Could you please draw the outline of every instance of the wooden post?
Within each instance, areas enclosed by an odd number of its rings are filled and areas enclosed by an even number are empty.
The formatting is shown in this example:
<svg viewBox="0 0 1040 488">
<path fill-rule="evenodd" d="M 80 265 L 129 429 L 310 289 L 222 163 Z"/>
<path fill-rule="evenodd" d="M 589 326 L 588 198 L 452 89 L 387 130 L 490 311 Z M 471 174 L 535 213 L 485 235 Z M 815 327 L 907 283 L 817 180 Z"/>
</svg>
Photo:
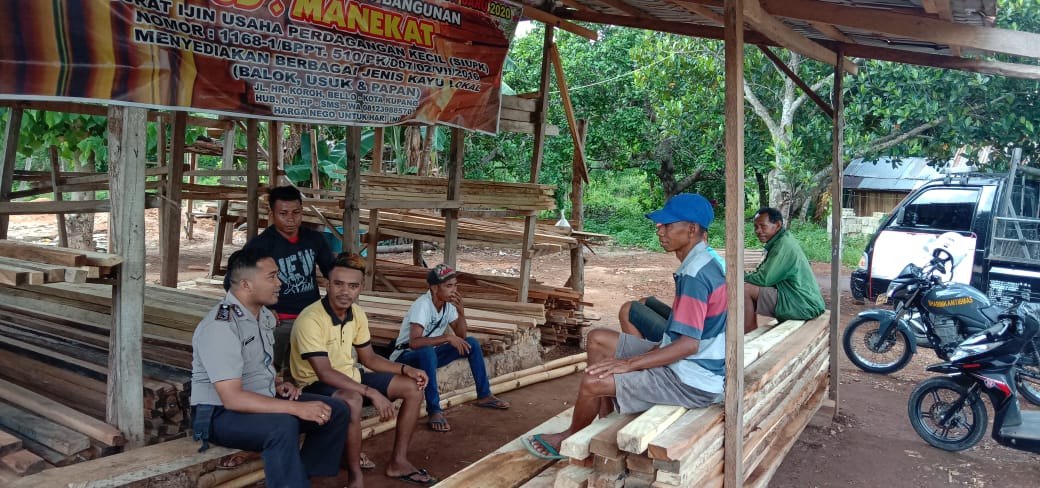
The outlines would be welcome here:
<svg viewBox="0 0 1040 488">
<path fill-rule="evenodd" d="M 13 182 L 13 175 L 19 141 L 23 110 L 18 107 L 10 107 L 7 124 L 4 136 L 3 158 L 0 162 L 0 202 L 9 202 L 9 196 Z M 8 239 L 9 215 L 0 213 L 0 239 Z"/>
<path fill-rule="evenodd" d="M 840 302 L 840 288 L 839 283 L 843 242 L 843 236 L 841 226 L 843 155 L 844 110 L 843 89 L 844 59 L 841 46 L 836 46 L 837 60 L 835 67 L 833 85 L 833 136 L 831 209 L 832 229 L 831 287 L 830 291 L 831 305 L 829 355 L 830 364 L 829 399 L 833 401 L 834 407 L 833 415 L 837 417 L 839 409 L 839 355 Z"/>
<path fill-rule="evenodd" d="M 193 240 L 193 228 L 195 220 L 194 211 L 194 200 L 189 199 L 184 202 L 185 213 L 184 211 L 186 236 L 189 240 Z M 193 172 L 198 170 L 198 153 L 191 153 L 189 157 L 189 169 Z M 188 179 L 190 184 L 194 184 L 196 181 L 196 176 L 192 175 Z"/>
<path fill-rule="evenodd" d="M 728 308 L 725 354 L 726 359 L 723 479 L 725 488 L 738 488 L 744 485 L 744 440 L 743 417 L 744 370 L 743 365 L 744 322 L 743 280 L 744 258 L 744 232 L 743 211 L 745 203 L 744 184 L 744 65 L 743 0 L 724 0 L 725 85 L 726 203 L 726 275 Z"/>
<path fill-rule="evenodd" d="M 541 69 L 541 78 L 537 106 L 534 123 L 534 143 L 531 170 L 531 183 L 538 183 L 544 152 L 549 84 L 552 69 L 551 54 L 554 44 L 554 27 L 547 24 L 543 44 L 543 55 Z M 520 285 L 517 302 L 526 303 L 528 299 L 533 253 L 534 239 L 537 221 L 537 215 L 530 215 L 525 218 L 525 227 L 521 250 L 520 277 Z"/>
<path fill-rule="evenodd" d="M 376 127 L 374 130 L 374 140 L 371 166 L 370 171 L 373 173 L 384 174 L 383 163 L 384 139 L 384 127 Z"/>
<path fill-rule="evenodd" d="M 183 184 L 183 173 L 187 116 L 187 112 L 179 111 L 174 113 L 171 154 L 167 170 L 164 198 L 161 203 L 160 250 L 160 285 L 170 287 L 176 287 L 179 267 L 179 258 L 181 195 Z"/>
<path fill-rule="evenodd" d="M 219 274 L 221 267 L 223 247 L 225 242 L 225 237 L 228 233 L 229 227 L 225 222 L 228 212 L 229 204 L 227 200 L 220 200 L 218 203 L 218 209 L 214 231 L 213 243 L 209 269 L 209 276 L 215 276 Z"/>
<path fill-rule="evenodd" d="M 257 236 L 258 232 L 259 213 L 258 209 L 259 201 L 259 170 L 258 151 L 259 147 L 258 134 L 258 119 L 249 118 L 247 122 L 247 206 L 247 242 Z"/>
<path fill-rule="evenodd" d="M 273 188 L 279 186 L 279 172 L 282 167 L 282 127 L 280 122 L 272 120 L 268 122 L 268 187 Z"/>
<path fill-rule="evenodd" d="M 235 143 L 237 128 L 237 122 L 233 120 L 228 120 L 229 126 L 225 131 L 223 137 L 224 144 L 222 150 L 221 170 L 233 170 L 235 157 Z M 222 244 L 232 244 L 234 231 L 234 223 L 227 221 L 218 216 L 218 225 L 223 225 L 226 227 L 222 231 L 217 233 L 222 239 Z M 224 211 L 223 216 L 227 215 L 227 210 L 230 205 L 227 200 L 223 200 L 224 204 Z M 222 177 L 220 181 L 224 185 L 232 180 L 228 177 Z M 216 264 L 219 270 L 219 254 L 218 261 Z M 222 246 L 219 250 L 222 252 Z"/>
<path fill-rule="evenodd" d="M 366 236 L 368 241 L 366 260 L 365 290 L 373 290 L 378 243 L 379 209 L 369 209 L 369 218 L 368 231 Z"/>
<path fill-rule="evenodd" d="M 425 266 L 425 261 L 422 254 L 423 241 L 413 239 L 412 246 L 412 253 L 413 265 L 418 266 Z"/>
<path fill-rule="evenodd" d="M 110 335 L 106 406 L 106 421 L 120 429 L 124 434 L 130 448 L 143 446 L 145 442 L 144 421 L 142 354 L 142 334 L 145 266 L 144 231 L 145 170 L 147 143 L 147 109 L 110 106 L 108 110 L 108 139 L 111 212 L 110 217 L 111 252 L 119 254 L 123 257 L 112 292 L 112 314 L 113 322 Z"/>
<path fill-rule="evenodd" d="M 581 175 L 585 167 L 584 158 L 576 150 L 573 156 L 570 200 L 571 204 L 571 210 L 569 222 L 573 231 L 583 231 L 584 220 L 583 195 L 584 180 Z M 571 275 L 568 281 L 572 289 L 580 293 L 584 293 L 584 267 L 583 244 L 579 244 L 570 250 Z M 578 120 L 576 129 L 578 134 L 578 139 L 583 148 L 586 139 L 588 120 Z M 583 309 L 583 305 L 578 304 L 579 310 Z"/>
<path fill-rule="evenodd" d="M 59 202 L 63 200 L 63 196 L 59 186 L 59 179 L 61 172 L 61 166 L 57 146 L 52 145 L 49 149 L 49 153 L 52 171 L 51 176 L 51 181 L 54 197 L 54 201 Z M 56 213 L 56 224 L 58 228 L 59 244 L 62 247 L 68 247 L 68 236 L 65 217 L 65 213 Z"/>
<path fill-rule="evenodd" d="M 320 182 L 318 161 L 317 140 L 317 134 L 316 129 L 312 127 L 309 131 L 309 133 L 311 144 L 310 143 L 311 165 L 312 187 L 314 189 L 320 189 Z"/>
<path fill-rule="evenodd" d="M 347 144 L 346 148 L 347 166 L 347 175 L 345 187 L 344 212 L 342 221 L 344 228 L 342 239 L 344 251 L 355 253 L 359 251 L 358 238 L 360 229 L 359 214 L 360 209 L 358 205 L 360 198 L 361 164 L 360 166 L 361 127 L 349 126 L 347 130 Z M 375 273 L 374 269 L 368 271 Z"/>
<path fill-rule="evenodd" d="M 449 159 L 447 197 L 447 201 L 461 201 L 461 185 L 464 178 L 464 165 L 465 133 L 463 129 L 457 128 L 451 128 L 451 141 Z M 459 208 L 443 209 L 442 214 L 445 219 L 445 236 L 444 263 L 454 268 L 457 264 L 458 244 L 458 228 Z"/>
</svg>

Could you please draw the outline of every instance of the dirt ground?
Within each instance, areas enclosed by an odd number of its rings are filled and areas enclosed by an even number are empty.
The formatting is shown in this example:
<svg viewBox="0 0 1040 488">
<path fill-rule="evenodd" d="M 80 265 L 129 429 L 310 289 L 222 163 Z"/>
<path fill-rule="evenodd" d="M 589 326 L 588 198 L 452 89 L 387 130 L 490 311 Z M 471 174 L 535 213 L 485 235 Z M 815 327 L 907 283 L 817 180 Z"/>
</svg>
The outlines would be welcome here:
<svg viewBox="0 0 1040 488">
<path fill-rule="evenodd" d="M 999 446 L 988 435 L 978 446 L 960 453 L 950 453 L 929 447 L 911 428 L 907 416 L 907 396 L 916 383 L 928 376 L 923 367 L 936 360 L 933 354 L 923 350 L 905 370 L 886 377 L 860 372 L 840 353 L 840 413 L 836 421 L 824 428 L 809 427 L 800 437 L 773 478 L 771 486 L 792 487 L 896 486 L 901 487 L 1034 487 L 1040 477 L 1040 456 Z M 492 411 L 462 404 L 445 412 L 453 430 L 449 433 L 433 433 L 421 424 L 412 440 L 410 459 L 439 478 L 449 476 L 550 417 L 571 406 L 580 377 L 573 375 L 500 395 L 513 405 L 508 411 Z M 652 294 L 669 300 L 674 292 L 671 275 L 678 263 L 674 255 L 595 246 L 595 254 L 587 253 L 585 298 L 602 318 L 597 326 L 617 328 L 617 310 L 625 301 Z M 519 252 L 511 250 L 464 248 L 459 256 L 458 269 L 473 273 L 519 275 Z M 211 246 L 212 224 L 202 220 L 195 228 L 195 241 L 182 240 L 181 282 L 204 276 Z M 366 474 L 367 487 L 410 486 L 380 475 L 393 445 L 392 431 L 364 442 L 364 449 L 381 467 Z M 11 235 L 16 238 L 53 238 L 53 217 L 12 216 Z M 561 254 L 535 259 L 533 277 L 547 284 L 560 285 L 569 274 L 568 256 Z M 146 224 L 148 280 L 157 281 L 158 263 L 154 210 Z M 842 276 L 842 325 L 864 307 L 850 302 L 847 269 Z M 813 265 L 829 303 L 830 267 L 826 264 Z M 344 486 L 345 476 L 317 481 L 316 487 Z M 244 232 L 235 232 L 235 249 L 244 243 Z M 387 259 L 410 261 L 410 254 L 388 255 Z M 441 261 L 439 252 L 426 256 L 430 264 Z M 104 218 L 98 217 L 99 233 L 104 227 Z M 552 351 L 548 353 L 560 355 L 569 351 Z"/>
</svg>

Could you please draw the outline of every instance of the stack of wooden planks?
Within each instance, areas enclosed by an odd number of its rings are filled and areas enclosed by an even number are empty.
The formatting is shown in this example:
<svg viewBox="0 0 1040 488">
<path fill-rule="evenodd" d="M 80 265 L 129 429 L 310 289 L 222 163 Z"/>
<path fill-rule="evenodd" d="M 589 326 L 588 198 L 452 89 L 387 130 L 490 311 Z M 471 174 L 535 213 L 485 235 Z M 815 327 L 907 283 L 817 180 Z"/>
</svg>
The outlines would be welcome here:
<svg viewBox="0 0 1040 488">
<path fill-rule="evenodd" d="M 461 184 L 461 207 L 471 209 L 509 209 L 525 211 L 551 210 L 557 208 L 554 196 L 555 186 L 551 185 L 499 182 L 479 180 L 463 180 Z M 448 179 L 442 178 L 373 174 L 363 174 L 361 182 L 361 194 L 366 201 L 443 201 L 447 199 Z"/>
<path fill-rule="evenodd" d="M 524 304 L 518 303 L 520 278 L 474 274 L 461 272 L 458 275 L 459 290 L 467 305 L 471 303 L 494 307 L 497 311 L 513 315 L 521 314 L 525 316 L 535 318 L 541 331 L 541 340 L 544 345 L 568 344 L 581 347 L 584 335 L 598 316 L 584 313 L 581 306 L 593 305 L 582 300 L 582 294 L 569 288 L 549 286 L 532 281 L 529 288 L 529 303 Z M 377 293 L 394 292 L 414 297 L 427 291 L 426 276 L 428 268 L 388 261 L 379 261 L 376 267 L 377 278 L 374 282 L 374 289 Z"/>
<path fill-rule="evenodd" d="M 639 415 L 613 415 L 598 419 L 563 442 L 559 451 L 569 459 L 550 468 L 551 463 L 517 450 L 518 439 L 499 450 L 516 453 L 513 470 L 501 470 L 501 454 L 496 452 L 441 482 L 440 487 L 466 486 L 466 481 L 487 476 L 509 476 L 498 480 L 496 486 L 507 487 L 523 486 L 534 477 L 542 481 L 536 486 L 573 487 L 723 487 L 724 407 L 720 405 L 691 410 L 679 407 L 658 405 Z M 746 336 L 745 346 L 744 437 L 743 442 L 744 468 L 743 479 L 746 486 L 765 487 L 798 436 L 823 402 L 828 384 L 828 312 L 819 317 L 808 322 L 788 321 L 768 329 L 759 329 Z M 528 434 L 560 431 L 558 419 L 553 426 L 543 425 Z M 543 469 L 547 475 L 535 477 Z"/>
<path fill-rule="evenodd" d="M 537 109 L 537 99 L 518 96 L 501 96 L 502 105 L 499 122 L 499 130 L 503 132 L 534 134 Z M 560 128 L 554 125 L 546 124 L 545 129 L 545 135 L 552 136 L 560 135 Z"/>
<path fill-rule="evenodd" d="M 82 283 L 90 279 L 107 278 L 122 261 L 122 257 L 118 255 L 51 246 L 43 246 L 11 240 L 0 240 L 0 285 L 16 286 L 66 282 L 73 283 Z"/>
</svg>

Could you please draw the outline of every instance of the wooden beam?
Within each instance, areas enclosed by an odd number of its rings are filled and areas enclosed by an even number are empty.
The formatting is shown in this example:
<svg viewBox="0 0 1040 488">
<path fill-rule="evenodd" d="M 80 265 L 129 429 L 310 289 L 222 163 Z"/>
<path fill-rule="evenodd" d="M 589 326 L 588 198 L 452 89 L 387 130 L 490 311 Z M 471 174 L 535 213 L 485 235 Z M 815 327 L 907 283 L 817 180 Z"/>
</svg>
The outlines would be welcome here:
<svg viewBox="0 0 1040 488">
<path fill-rule="evenodd" d="M 827 48 L 805 37 L 762 9 L 759 0 L 746 0 L 744 4 L 746 20 L 754 29 L 790 51 L 798 53 L 824 63 L 834 65 L 834 52 Z M 857 70 L 855 63 L 848 63 L 845 69 L 851 74 L 855 75 Z"/>
<path fill-rule="evenodd" d="M 593 1 L 621 11 L 631 16 L 638 17 L 647 17 L 654 18 L 649 13 L 640 9 L 621 0 L 595 0 Z"/>
<path fill-rule="evenodd" d="M 51 184 L 53 191 L 53 201 L 62 201 L 63 198 L 61 190 L 57 182 L 61 173 L 61 165 L 57 147 L 52 145 L 49 149 L 49 154 L 51 165 Z M 68 236 L 65 218 L 64 214 L 56 214 L 56 224 L 58 228 L 59 238 L 59 246 L 64 247 L 68 247 Z"/>
<path fill-rule="evenodd" d="M 584 142 L 578 132 L 577 122 L 569 94 L 565 75 L 564 75 L 562 63 L 557 47 L 553 44 L 549 53 L 554 70 L 562 102 L 568 122 L 569 129 L 572 139 L 575 155 L 573 168 L 575 169 L 585 183 L 588 183 L 588 175 L 584 147 Z"/>
<path fill-rule="evenodd" d="M 809 23 L 812 27 L 825 36 L 835 41 L 847 43 L 855 43 L 855 41 L 847 36 L 836 27 L 829 24 L 818 22 L 810 22 Z"/>
<path fill-rule="evenodd" d="M 0 158 L 0 205 L 8 201 L 13 181 L 13 175 L 19 141 L 21 124 L 23 112 L 21 108 L 11 108 L 8 115 L 8 119 L 4 135 L 2 160 Z M 0 239 L 7 239 L 9 224 L 9 216 L 0 209 Z"/>
<path fill-rule="evenodd" d="M 832 108 L 806 83 L 777 56 L 772 51 L 769 47 L 757 46 L 764 55 L 805 93 L 828 117 L 833 118 L 834 112 Z"/>
<path fill-rule="evenodd" d="M 1025 79 L 1040 80 L 1040 66 L 992 61 L 960 58 L 876 47 L 856 44 L 841 44 L 842 49 L 846 56 L 860 57 L 899 63 L 989 74 Z"/>
<path fill-rule="evenodd" d="M 355 253 L 359 252 L 358 239 L 360 227 L 360 209 L 358 204 L 360 199 L 361 167 L 361 128 L 356 126 L 348 126 L 347 131 L 347 143 L 346 147 L 347 173 L 344 201 L 345 208 L 342 220 L 344 229 L 343 240 L 343 251 Z"/>
<path fill-rule="evenodd" d="M 668 2 L 678 6 L 688 11 L 689 12 L 702 17 L 713 22 L 719 26 L 724 26 L 724 20 L 723 16 L 710 9 L 708 6 L 696 3 L 680 0 L 667 0 Z"/>
<path fill-rule="evenodd" d="M 569 222 L 573 231 L 582 231 L 584 227 L 584 189 L 583 180 L 578 174 L 579 170 L 578 165 L 584 165 L 584 161 L 578 161 L 578 156 L 576 152 L 572 158 L 571 190 L 570 195 L 571 209 Z M 584 269 L 584 246 L 580 244 L 570 249 L 570 263 L 571 273 L 567 283 L 576 291 L 583 294 L 585 290 Z M 586 138 L 588 121 L 583 119 L 578 121 L 578 133 L 583 145 Z M 579 305 L 579 309 L 584 308 Z"/>
<path fill-rule="evenodd" d="M 832 211 L 831 220 L 832 233 L 831 238 L 832 245 L 831 268 L 832 274 L 830 292 L 831 301 L 829 351 L 829 399 L 834 402 L 833 416 L 837 417 L 839 410 L 840 373 L 839 368 L 839 332 L 841 324 L 841 290 L 838 277 L 834 273 L 840 274 L 843 243 L 843 233 L 841 227 L 841 212 Z M 844 168 L 844 127 L 845 129 L 842 71 L 838 68 L 843 61 L 841 48 L 837 50 L 839 66 L 835 67 L 832 95 L 834 111 L 833 116 L 832 149 L 832 174 L 837 175 L 841 174 Z M 831 191 L 832 199 L 843 194 L 842 185 L 842 178 L 833 177 Z"/>
<path fill-rule="evenodd" d="M 247 129 L 247 174 L 246 178 L 248 207 L 247 214 L 247 242 L 258 235 L 259 215 L 259 169 L 259 134 L 258 119 L 251 118 L 246 121 Z"/>
<path fill-rule="evenodd" d="M 385 127 L 375 127 L 373 130 L 374 134 L 373 139 L 372 154 L 370 172 L 382 174 L 384 173 L 383 164 L 383 154 L 385 146 Z"/>
<path fill-rule="evenodd" d="M 1040 34 L 1006 29 L 968 25 L 917 15 L 909 15 L 876 9 L 850 7 L 828 2 L 812 0 L 760 0 L 765 11 L 777 16 L 825 23 L 941 44 L 1040 59 Z"/>
<path fill-rule="evenodd" d="M 267 181 L 270 188 L 279 186 L 279 172 L 282 168 L 282 123 L 271 119 L 268 123 L 268 173 Z"/>
<path fill-rule="evenodd" d="M 579 36 L 593 41 L 598 40 L 598 32 L 573 23 L 563 19 L 557 16 L 529 5 L 523 5 L 522 17 L 541 22 L 548 26 L 552 26 Z"/>
<path fill-rule="evenodd" d="M 726 192 L 726 282 L 730 284 L 727 288 L 727 314 L 725 354 L 726 362 L 725 388 L 724 455 L 723 460 L 724 484 L 725 488 L 740 488 L 743 484 L 743 451 L 744 429 L 742 420 L 744 412 L 744 379 L 743 356 L 744 352 L 743 321 L 744 312 L 743 281 L 744 255 L 743 251 L 744 235 L 743 211 L 745 207 L 744 164 L 744 29 L 746 6 L 744 0 L 724 0 L 725 34 L 725 108 L 726 186 L 731 190 Z"/>
<path fill-rule="evenodd" d="M 376 262 L 379 237 L 379 208 L 369 210 L 368 230 L 367 228 L 366 239 L 368 242 L 366 256 L 366 272 L 364 278 L 364 290 L 373 290 L 374 279 L 376 271 Z M 335 234 L 336 229 L 332 226 L 332 230 Z M 340 238 L 342 241 L 342 234 Z"/>
<path fill-rule="evenodd" d="M 176 287 L 178 280 L 180 239 L 181 235 L 181 192 L 183 185 L 184 157 L 185 153 L 184 149 L 187 127 L 187 113 L 180 111 L 175 113 L 172 129 L 172 145 L 162 203 L 160 210 L 161 219 L 160 234 L 160 285 L 170 287 Z"/>
<path fill-rule="evenodd" d="M 147 113 L 146 109 L 117 106 L 109 106 L 108 118 L 110 193 L 112 204 L 110 219 L 110 251 L 122 256 L 124 260 L 117 272 L 116 282 L 112 288 L 112 312 L 113 322 L 110 336 L 106 412 L 106 421 L 123 431 L 131 447 L 141 447 L 145 444 L 142 360 L 142 325 L 144 321 L 143 304 L 145 278 L 144 177 L 145 159 L 147 151 Z"/>
<path fill-rule="evenodd" d="M 450 146 L 448 166 L 448 183 L 446 195 L 449 202 L 459 202 L 462 198 L 462 184 L 464 176 L 465 131 L 459 128 L 452 128 Z M 458 208 L 441 210 L 445 220 L 445 235 L 444 262 L 453 268 L 457 266 L 459 214 Z"/>
</svg>

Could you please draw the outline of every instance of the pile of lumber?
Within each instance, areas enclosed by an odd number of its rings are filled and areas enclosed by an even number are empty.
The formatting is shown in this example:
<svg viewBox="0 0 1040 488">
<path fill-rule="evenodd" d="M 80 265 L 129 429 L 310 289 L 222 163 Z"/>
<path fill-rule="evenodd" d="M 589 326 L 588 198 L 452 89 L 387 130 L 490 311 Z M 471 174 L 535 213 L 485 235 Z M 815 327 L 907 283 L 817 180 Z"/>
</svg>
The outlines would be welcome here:
<svg viewBox="0 0 1040 488">
<path fill-rule="evenodd" d="M 527 454 L 519 444 L 520 438 L 440 483 L 443 487 L 466 486 L 469 481 L 495 477 L 495 486 L 507 487 L 528 486 L 581 487 L 587 486 L 634 487 L 723 487 L 724 406 L 718 405 L 690 410 L 679 407 L 658 405 L 639 415 L 614 414 L 596 421 L 563 441 L 560 452 L 569 459 L 555 464 Z M 744 486 L 764 487 L 826 396 L 828 375 L 828 334 L 829 312 L 811 321 L 788 321 L 769 329 L 761 328 L 747 335 L 745 341 L 745 377 L 743 430 Z M 562 431 L 567 422 L 555 418 L 524 435 Z M 504 452 L 510 454 L 510 470 L 501 469 Z M 569 411 L 560 414 L 569 417 Z"/>
<path fill-rule="evenodd" d="M 526 211 L 552 210 L 556 208 L 554 196 L 555 185 L 550 185 L 498 182 L 481 180 L 462 180 L 461 185 L 461 207 L 469 209 L 508 209 Z M 360 195 L 367 201 L 442 201 L 447 199 L 448 180 L 443 178 L 373 174 L 362 174 Z"/>
<path fill-rule="evenodd" d="M 110 277 L 116 268 L 122 261 L 122 257 L 118 255 L 52 246 L 43 246 L 11 240 L 0 240 L 0 285 L 15 286 L 68 282 L 73 283 L 82 283 L 90 279 L 98 279 Z"/>
<path fill-rule="evenodd" d="M 519 96 L 503 95 L 501 99 L 502 106 L 500 111 L 499 128 L 500 132 L 508 132 L 530 134 L 534 134 L 537 111 L 537 99 Z M 560 127 L 546 123 L 545 128 L 545 136 L 556 136 L 560 134 Z"/>
<path fill-rule="evenodd" d="M 497 311 L 507 314 L 534 318 L 541 331 L 541 342 L 546 345 L 566 344 L 581 347 L 583 338 L 598 316 L 581 311 L 582 306 L 593 305 L 583 301 L 582 294 L 570 288 L 549 286 L 532 281 L 529 286 L 528 303 L 518 303 L 520 278 L 473 274 L 461 272 L 457 275 L 459 290 L 466 305 L 478 305 L 482 307 L 492 307 Z M 376 293 L 400 293 L 399 297 L 414 297 L 427 291 L 426 275 L 429 269 L 412 265 L 380 260 L 376 266 L 376 276 L 373 287 Z"/>
</svg>

